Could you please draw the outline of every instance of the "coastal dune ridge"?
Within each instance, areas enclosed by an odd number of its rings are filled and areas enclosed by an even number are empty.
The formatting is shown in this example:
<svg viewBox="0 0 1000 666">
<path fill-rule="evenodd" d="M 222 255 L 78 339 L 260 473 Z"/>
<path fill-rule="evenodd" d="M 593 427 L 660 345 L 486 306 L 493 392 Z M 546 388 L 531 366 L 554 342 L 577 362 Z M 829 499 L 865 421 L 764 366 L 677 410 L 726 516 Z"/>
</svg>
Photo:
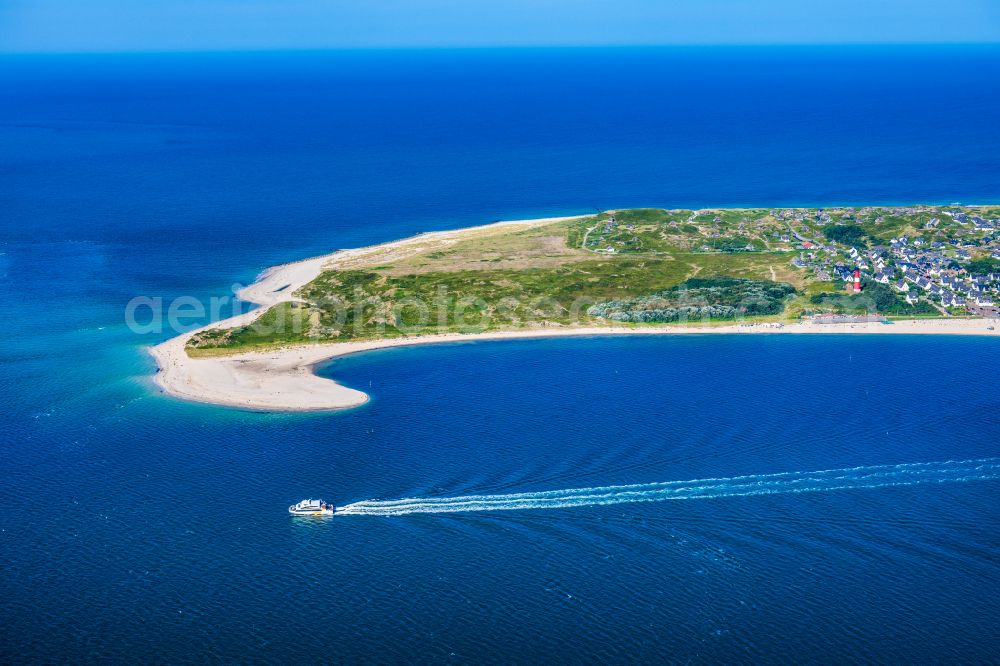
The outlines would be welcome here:
<svg viewBox="0 0 1000 666">
<path fill-rule="evenodd" d="M 274 305 L 302 301 L 294 293 L 320 276 L 325 269 L 352 269 L 378 262 L 388 262 L 449 246 L 463 239 L 489 234 L 499 229 L 525 230 L 557 222 L 586 218 L 590 215 L 504 221 L 456 230 L 430 232 L 365 248 L 347 249 L 269 268 L 259 275 L 257 281 L 236 293 L 239 299 L 258 305 L 254 310 L 189 331 L 148 349 L 159 367 L 153 381 L 168 395 L 193 401 L 260 411 L 315 411 L 345 409 L 363 405 L 369 398 L 368 394 L 316 375 L 316 366 L 341 356 L 391 347 L 456 342 L 506 340 L 574 336 L 733 334 L 929 334 L 997 336 L 989 320 L 950 318 L 946 319 L 896 320 L 890 326 L 880 322 L 848 323 L 731 324 L 724 325 L 568 326 L 482 332 L 412 335 L 393 338 L 289 345 L 279 348 L 217 356 L 191 357 L 185 349 L 192 336 L 214 329 L 228 329 L 253 323 Z"/>
</svg>

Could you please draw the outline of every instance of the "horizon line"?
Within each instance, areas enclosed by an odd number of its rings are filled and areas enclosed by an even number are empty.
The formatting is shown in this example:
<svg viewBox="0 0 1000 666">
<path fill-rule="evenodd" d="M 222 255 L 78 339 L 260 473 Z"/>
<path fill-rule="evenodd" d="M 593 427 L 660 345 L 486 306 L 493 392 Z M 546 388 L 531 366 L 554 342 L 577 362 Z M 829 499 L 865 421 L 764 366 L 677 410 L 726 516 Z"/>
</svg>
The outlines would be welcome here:
<svg viewBox="0 0 1000 666">
<path fill-rule="evenodd" d="M 874 48 L 884 49 L 1000 47 L 1000 40 L 959 42 L 955 41 L 839 42 L 709 42 L 630 44 L 618 43 L 596 44 L 528 44 L 438 45 L 403 45 L 397 46 L 383 45 L 233 48 L 226 47 L 187 49 L 182 48 L 81 50 L 0 50 L 0 56 L 174 55 L 227 54 L 297 54 L 312 53 L 382 52 L 512 51 L 607 50 L 682 49 L 774 49 L 788 48 L 803 49 Z"/>
</svg>

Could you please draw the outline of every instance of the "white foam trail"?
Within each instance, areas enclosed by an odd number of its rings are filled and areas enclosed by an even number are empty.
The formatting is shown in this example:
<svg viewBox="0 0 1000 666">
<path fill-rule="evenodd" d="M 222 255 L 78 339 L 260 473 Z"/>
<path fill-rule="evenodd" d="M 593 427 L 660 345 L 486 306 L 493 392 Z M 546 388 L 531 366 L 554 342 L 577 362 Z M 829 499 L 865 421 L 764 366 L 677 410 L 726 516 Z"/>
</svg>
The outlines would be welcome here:
<svg viewBox="0 0 1000 666">
<path fill-rule="evenodd" d="M 938 483 L 1000 479 L 1000 457 L 971 460 L 856 467 L 843 469 L 791 472 L 644 484 L 491 495 L 476 495 L 440 498 L 413 498 L 394 500 L 366 500 L 338 507 L 337 514 L 392 516 L 416 514 L 545 509 L 687 499 L 704 499 L 772 494 L 800 493 Z"/>
</svg>

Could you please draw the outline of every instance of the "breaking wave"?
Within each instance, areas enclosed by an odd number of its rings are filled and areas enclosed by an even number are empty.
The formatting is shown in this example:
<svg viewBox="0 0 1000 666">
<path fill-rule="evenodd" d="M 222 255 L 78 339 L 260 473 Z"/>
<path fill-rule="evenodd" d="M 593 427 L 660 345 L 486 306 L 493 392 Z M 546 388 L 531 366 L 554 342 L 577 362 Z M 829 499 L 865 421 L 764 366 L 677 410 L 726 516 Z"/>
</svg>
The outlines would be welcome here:
<svg viewBox="0 0 1000 666">
<path fill-rule="evenodd" d="M 871 466 L 815 471 L 804 471 L 641 484 L 491 495 L 475 495 L 439 498 L 415 498 L 392 500 L 365 500 L 339 507 L 336 514 L 380 516 L 394 516 L 417 514 L 549 509 L 672 500 L 703 499 L 877 488 L 895 486 L 1000 479 L 1000 457 L 970 460 Z"/>
</svg>

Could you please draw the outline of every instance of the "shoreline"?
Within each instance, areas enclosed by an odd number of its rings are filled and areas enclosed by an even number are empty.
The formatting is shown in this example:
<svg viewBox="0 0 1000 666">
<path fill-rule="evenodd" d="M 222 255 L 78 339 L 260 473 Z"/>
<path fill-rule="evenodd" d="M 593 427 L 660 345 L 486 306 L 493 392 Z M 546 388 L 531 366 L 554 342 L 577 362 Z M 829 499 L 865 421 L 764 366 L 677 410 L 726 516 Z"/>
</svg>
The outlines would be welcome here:
<svg viewBox="0 0 1000 666">
<path fill-rule="evenodd" d="M 152 381 L 168 395 L 191 401 L 263 411 L 309 411 L 347 408 L 367 403 L 368 395 L 315 376 L 311 369 L 323 360 L 308 361 L 296 356 L 296 347 L 210 358 L 190 358 L 184 347 L 193 335 L 209 329 L 228 328 L 250 324 L 277 303 L 297 301 L 294 292 L 315 279 L 327 267 L 346 267 L 375 258 L 399 258 L 435 247 L 447 247 L 462 237 L 487 233 L 498 228 L 521 227 L 526 229 L 560 221 L 588 217 L 589 214 L 534 219 L 500 221 L 472 227 L 421 233 L 411 237 L 365 247 L 339 250 L 331 253 L 266 268 L 257 276 L 256 281 L 237 292 L 238 299 L 258 305 L 249 312 L 217 321 L 176 336 L 147 349 L 158 365 Z M 307 350 L 334 345 L 371 344 L 354 342 L 305 345 L 300 348 Z"/>
<path fill-rule="evenodd" d="M 402 257 L 436 246 L 448 246 L 463 236 L 485 233 L 498 227 L 521 226 L 527 228 L 588 215 L 564 217 L 506 221 L 449 231 L 429 232 L 408 238 L 362 248 L 349 249 L 268 268 L 259 275 L 256 282 L 239 291 L 238 298 L 259 305 L 254 310 L 195 329 L 148 348 L 159 366 L 153 380 L 166 394 L 186 400 L 250 410 L 293 412 L 337 410 L 360 406 L 370 400 L 367 394 L 314 374 L 316 366 L 346 355 L 387 348 L 427 344 L 564 337 L 587 337 L 629 335 L 670 335 L 717 334 L 742 335 L 781 334 L 912 334 L 1000 336 L 1000 332 L 987 329 L 995 323 L 987 319 L 946 319 L 902 320 L 891 323 L 818 324 L 808 322 L 786 323 L 779 327 L 772 324 L 733 324 L 714 326 L 614 326 L 548 327 L 467 334 L 450 333 L 361 341 L 308 344 L 224 356 L 191 358 L 184 349 L 189 338 L 198 332 L 215 328 L 229 328 L 251 323 L 276 303 L 299 300 L 292 293 L 316 278 L 327 267 L 348 267 L 371 258 Z"/>
</svg>

